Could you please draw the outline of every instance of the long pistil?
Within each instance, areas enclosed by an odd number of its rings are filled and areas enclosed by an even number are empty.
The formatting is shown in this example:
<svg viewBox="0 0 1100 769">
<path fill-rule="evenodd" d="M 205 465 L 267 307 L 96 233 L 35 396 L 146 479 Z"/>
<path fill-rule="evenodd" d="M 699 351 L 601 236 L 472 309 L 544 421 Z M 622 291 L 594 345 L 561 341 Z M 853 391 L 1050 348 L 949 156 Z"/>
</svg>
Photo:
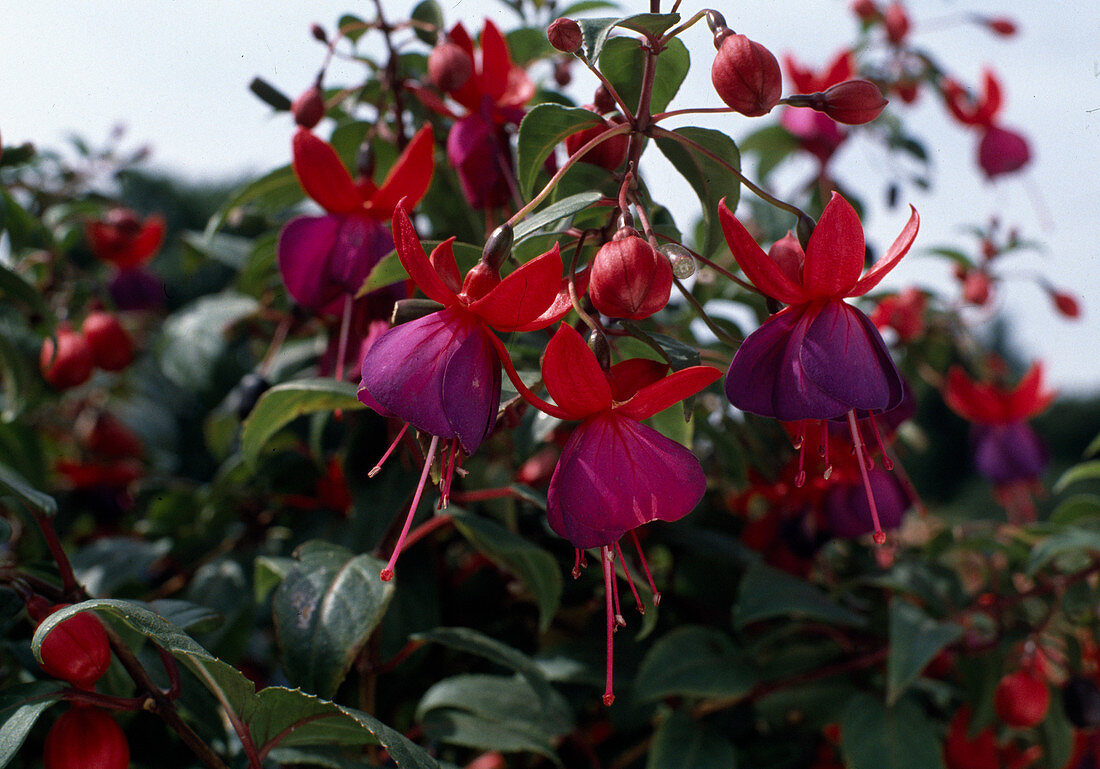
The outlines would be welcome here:
<svg viewBox="0 0 1100 769">
<path fill-rule="evenodd" d="M 854 409 L 848 412 L 847 416 L 863 484 L 866 494 L 872 518 L 874 528 L 873 541 L 880 546 L 886 542 L 886 536 L 881 526 L 876 504 L 870 483 L 863 447 L 862 437 L 859 430 Z"/>
<path fill-rule="evenodd" d="M 424 466 L 406 519 L 392 554 L 386 567 L 381 570 L 380 577 L 382 581 L 389 581 L 393 578 L 395 565 L 409 531 L 427 481 L 439 442 L 439 436 L 433 436 L 426 456 Z"/>
<path fill-rule="evenodd" d="M 616 627 L 613 602 L 614 582 L 612 556 L 609 547 L 603 546 L 601 550 L 601 557 L 605 586 L 606 620 L 606 673 L 605 692 L 603 696 L 603 703 L 608 707 L 614 702 L 613 683 L 613 662 L 614 634 Z"/>
</svg>

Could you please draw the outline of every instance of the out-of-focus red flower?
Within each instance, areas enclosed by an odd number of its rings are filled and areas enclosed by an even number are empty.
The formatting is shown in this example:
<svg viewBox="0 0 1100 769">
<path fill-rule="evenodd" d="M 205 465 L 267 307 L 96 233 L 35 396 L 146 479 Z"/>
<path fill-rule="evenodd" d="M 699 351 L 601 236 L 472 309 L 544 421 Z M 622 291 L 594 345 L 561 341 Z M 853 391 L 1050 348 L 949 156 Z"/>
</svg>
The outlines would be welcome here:
<svg viewBox="0 0 1100 769">
<path fill-rule="evenodd" d="M 906 38 L 911 26 L 910 20 L 904 5 L 900 2 L 894 1 L 884 11 L 884 23 L 888 40 L 896 45 L 900 45 Z"/>
<path fill-rule="evenodd" d="M 893 294 L 883 298 L 869 317 L 879 329 L 890 327 L 897 333 L 899 342 L 907 343 L 919 337 L 924 332 L 923 313 L 927 303 L 926 294 L 914 287 L 910 287 L 897 294 Z"/>
<path fill-rule="evenodd" d="M 841 83 L 852 78 L 855 73 L 855 61 L 853 53 L 846 49 L 837 53 L 833 60 L 820 70 L 814 70 L 801 64 L 790 54 L 784 55 L 784 65 L 796 93 L 806 94 L 823 91 L 834 85 Z"/>
<path fill-rule="evenodd" d="M 111 210 L 103 220 L 89 222 L 86 226 L 86 233 L 91 249 L 96 256 L 120 269 L 136 267 L 148 261 L 156 252 L 162 244 L 165 232 L 165 220 L 157 214 L 140 221 L 134 211 L 124 208 L 116 208 Z"/>
<path fill-rule="evenodd" d="M 93 311 L 86 317 L 82 326 L 82 333 L 90 348 L 96 366 L 106 371 L 117 372 L 129 366 L 134 357 L 134 341 L 115 315 L 102 311 Z"/>
<path fill-rule="evenodd" d="M 56 390 L 65 390 L 81 385 L 90 378 L 95 364 L 92 349 L 85 338 L 71 329 L 66 323 L 58 326 L 56 348 L 52 338 L 48 338 L 44 341 L 40 354 L 40 370 L 45 381 Z"/>
<path fill-rule="evenodd" d="M 60 717 L 51 728 L 46 737 L 43 756 L 43 769 L 127 769 L 130 759 L 129 746 L 125 735 L 112 716 L 100 708 L 85 706 L 74 706 Z"/>
</svg>

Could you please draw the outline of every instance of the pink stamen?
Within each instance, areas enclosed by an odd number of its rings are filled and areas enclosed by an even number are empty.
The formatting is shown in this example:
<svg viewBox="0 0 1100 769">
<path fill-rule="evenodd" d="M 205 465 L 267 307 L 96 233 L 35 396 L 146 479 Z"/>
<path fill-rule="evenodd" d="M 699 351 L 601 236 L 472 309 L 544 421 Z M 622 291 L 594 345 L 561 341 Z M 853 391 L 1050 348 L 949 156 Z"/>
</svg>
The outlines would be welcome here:
<svg viewBox="0 0 1100 769">
<path fill-rule="evenodd" d="M 430 470 L 439 442 L 439 436 L 433 436 L 429 448 L 421 475 L 406 519 L 393 552 L 386 567 L 380 572 L 381 581 L 389 581 L 393 578 L 395 565 L 409 531 L 423 492 L 427 482 Z"/>
<path fill-rule="evenodd" d="M 459 451 L 459 444 L 458 439 L 452 439 L 450 446 L 450 457 L 446 472 L 442 479 L 441 509 L 445 509 L 448 507 L 452 481 L 455 468 L 456 458 Z"/>
<path fill-rule="evenodd" d="M 409 425 L 407 422 L 402 428 L 383 456 L 368 473 L 369 478 L 375 477 L 381 470 L 383 465 L 393 452 L 402 439 L 408 429 Z"/>
<path fill-rule="evenodd" d="M 798 448 L 798 469 L 794 481 L 796 487 L 800 488 L 805 484 L 806 478 L 806 474 L 804 470 L 804 456 L 805 452 L 804 447 L 800 440 Z"/>
<path fill-rule="evenodd" d="M 645 607 L 641 600 L 635 585 L 629 568 L 619 542 L 615 542 L 615 549 L 626 576 L 627 581 L 636 603 L 636 608 L 639 613 L 644 615 L 645 611 Z"/>
<path fill-rule="evenodd" d="M 655 607 L 659 606 L 661 598 L 661 593 L 657 590 L 646 559 L 641 547 L 636 531 L 632 529 L 630 533 L 640 560 L 644 572 L 653 596 L 652 600 Z"/>
<path fill-rule="evenodd" d="M 350 294 L 345 297 L 344 308 L 338 342 L 335 377 L 336 381 L 343 381 L 345 370 L 345 360 L 347 349 L 354 298 Z"/>
<path fill-rule="evenodd" d="M 829 461 L 829 451 L 827 434 L 827 429 L 823 427 L 821 445 L 818 449 L 824 463 L 824 469 L 822 475 L 826 481 L 832 476 L 833 468 Z"/>
<path fill-rule="evenodd" d="M 888 471 L 893 470 L 894 464 L 887 452 L 878 427 L 877 423 L 873 417 L 867 421 L 870 421 L 877 446 L 881 453 L 881 460 L 883 468 Z"/>
<path fill-rule="evenodd" d="M 619 588 L 617 579 L 613 579 L 612 585 L 613 589 L 613 599 L 615 614 L 614 616 L 616 629 L 627 626 L 621 610 Z M 609 559 L 614 560 L 614 552 L 609 551 Z"/>
<path fill-rule="evenodd" d="M 874 528 L 873 540 L 878 545 L 885 544 L 886 536 L 881 526 L 875 501 L 870 484 L 863 448 L 862 438 L 856 420 L 854 408 L 848 412 L 847 416 L 864 488 L 868 501 Z"/>
<path fill-rule="evenodd" d="M 615 624 L 613 613 L 613 582 L 612 563 L 609 548 L 604 545 L 601 549 L 601 558 L 604 576 L 605 587 L 606 619 L 606 677 L 605 692 L 603 696 L 603 703 L 608 707 L 614 702 L 613 683 L 613 651 Z"/>
<path fill-rule="evenodd" d="M 575 548 L 575 555 L 573 568 L 571 574 L 574 579 L 578 579 L 581 575 L 582 570 L 586 565 L 583 561 L 583 552 L 580 548 Z"/>
</svg>

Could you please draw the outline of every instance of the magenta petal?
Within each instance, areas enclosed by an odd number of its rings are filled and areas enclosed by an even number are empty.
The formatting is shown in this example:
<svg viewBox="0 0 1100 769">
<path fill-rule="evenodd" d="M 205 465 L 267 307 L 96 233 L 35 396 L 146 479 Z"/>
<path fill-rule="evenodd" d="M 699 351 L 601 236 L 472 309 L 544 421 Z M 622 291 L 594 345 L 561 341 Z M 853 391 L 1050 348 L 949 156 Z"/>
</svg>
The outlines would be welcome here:
<svg viewBox="0 0 1100 769">
<path fill-rule="evenodd" d="M 726 377 L 725 390 L 732 405 L 744 411 L 787 421 L 806 419 L 829 419 L 845 413 L 851 406 L 826 394 L 808 378 L 803 370 L 800 354 L 805 334 L 814 317 L 808 305 L 791 307 L 771 317 L 745 339 L 735 355 Z"/>
<path fill-rule="evenodd" d="M 501 170 L 501 165 L 504 161 L 493 124 L 478 113 L 473 113 L 455 123 L 448 134 L 447 145 L 447 159 L 457 172 L 464 195 L 471 206 L 478 209 L 497 204 L 507 196 L 507 186 Z"/>
<path fill-rule="evenodd" d="M 444 410 L 453 433 L 467 454 L 472 454 L 491 431 L 496 421 L 501 391 L 501 368 L 495 347 L 487 337 L 487 333 L 480 324 L 475 324 L 470 334 L 451 354 L 442 381 Z"/>
<path fill-rule="evenodd" d="M 856 308 L 839 300 L 826 303 L 807 328 L 799 355 L 800 366 L 808 380 L 825 395 L 845 405 L 842 411 L 816 418 L 835 418 L 852 409 L 862 412 L 876 412 L 888 410 L 899 404 L 903 395 L 901 378 L 877 329 L 866 315 Z"/>
<path fill-rule="evenodd" d="M 287 289 L 296 302 L 307 309 L 318 311 L 339 298 L 340 288 L 327 280 L 327 264 L 331 252 L 337 241 L 342 217 L 333 214 L 320 217 L 300 216 L 288 222 L 280 233 L 277 248 L 279 269 Z"/>
<path fill-rule="evenodd" d="M 620 415 L 606 413 L 588 419 L 576 428 L 563 450 L 549 485 L 547 515 L 552 529 L 580 549 L 614 544 L 627 531 L 654 520 L 675 521 L 690 512 L 702 497 L 705 490 L 705 476 L 697 459 L 688 449 L 644 425 Z"/>
<path fill-rule="evenodd" d="M 363 359 L 361 386 L 379 404 L 421 431 L 447 439 L 456 437 L 448 418 L 444 395 L 444 377 L 452 354 L 461 347 L 474 330 L 476 323 L 446 309 L 395 327 L 382 335 L 366 353 Z"/>
<path fill-rule="evenodd" d="M 1027 423 L 1021 421 L 1005 425 L 974 425 L 972 429 L 972 439 L 975 466 L 980 475 L 997 485 L 1019 481 L 1036 481 L 1048 463 L 1048 453 L 1042 441 Z"/>
<path fill-rule="evenodd" d="M 328 277 L 331 282 L 338 285 L 344 293 L 354 295 L 358 292 L 374 267 L 382 258 L 394 249 L 393 240 L 388 230 L 379 222 L 363 216 L 346 216 L 341 223 L 328 260 Z"/>
<path fill-rule="evenodd" d="M 847 538 L 856 538 L 872 532 L 874 528 L 866 491 L 860 482 L 850 483 L 838 483 L 829 488 L 823 506 L 830 529 L 835 536 Z M 880 522 L 884 530 L 891 530 L 899 527 L 906 511 L 911 505 L 910 499 L 901 483 L 891 472 L 875 467 L 868 472 L 868 481 L 875 500 Z"/>
</svg>

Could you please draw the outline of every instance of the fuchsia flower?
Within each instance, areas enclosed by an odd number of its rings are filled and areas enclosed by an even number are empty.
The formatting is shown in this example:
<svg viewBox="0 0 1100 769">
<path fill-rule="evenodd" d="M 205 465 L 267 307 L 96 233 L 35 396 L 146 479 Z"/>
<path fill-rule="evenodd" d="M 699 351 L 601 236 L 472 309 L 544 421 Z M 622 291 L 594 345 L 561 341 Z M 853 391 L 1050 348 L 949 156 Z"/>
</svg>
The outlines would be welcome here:
<svg viewBox="0 0 1100 769">
<path fill-rule="evenodd" d="M 1035 364 L 1025 374 L 1015 388 L 1007 389 L 991 383 L 979 383 L 969 378 L 961 367 L 955 366 L 948 372 L 944 389 L 944 399 L 951 409 L 973 424 L 972 437 L 975 465 L 979 473 L 994 484 L 998 498 L 1013 518 L 1023 521 L 1034 520 L 1035 510 L 1029 491 L 1037 482 L 1048 461 L 1048 454 L 1042 442 L 1026 421 L 1044 411 L 1055 400 L 1056 394 L 1042 387 L 1042 364 Z"/>
<path fill-rule="evenodd" d="M 339 314 L 359 290 L 377 262 L 393 249 L 393 240 L 385 225 L 403 198 L 411 208 L 424 196 L 430 184 L 434 166 L 433 130 L 429 124 L 415 135 L 379 187 L 368 178 L 353 179 L 332 147 L 302 127 L 293 137 L 293 168 L 304 191 L 328 213 L 322 216 L 299 216 L 287 223 L 280 234 L 278 244 L 278 264 L 287 290 L 299 305 L 318 313 Z"/>
<path fill-rule="evenodd" d="M 786 107 L 781 115 L 780 121 L 784 128 L 798 139 L 803 149 L 816 157 L 824 166 L 847 137 L 847 133 L 829 116 L 808 107 Z M 796 91 L 803 94 L 822 92 L 833 86 L 850 79 L 854 73 L 854 57 L 850 51 L 840 51 L 827 67 L 819 71 L 804 67 L 790 55 L 784 56 L 784 65 Z"/>
<path fill-rule="evenodd" d="M 492 330 L 509 333 L 541 329 L 562 318 L 571 308 L 567 290 L 562 289 L 562 264 L 557 245 L 500 279 L 499 265 L 484 258 L 461 281 L 452 248 L 453 237 L 438 246 L 426 256 L 403 204 L 398 204 L 393 220 L 394 239 L 400 262 L 423 293 L 444 306 L 441 310 L 390 329 L 375 340 L 363 357 L 359 399 L 370 406 L 378 405 L 432 437 L 422 476 L 401 536 L 382 578 L 389 579 L 418 503 L 440 440 L 450 441 L 450 459 L 441 486 L 445 501 L 460 449 L 469 455 L 479 447 L 495 425 L 500 397 L 502 357 L 508 366 L 507 352 Z"/>
<path fill-rule="evenodd" d="M 613 578 L 613 547 L 621 559 L 620 537 L 653 520 L 676 521 L 691 511 L 703 496 L 707 478 L 692 451 L 639 422 L 700 391 L 721 376 L 719 370 L 703 366 L 690 367 L 665 376 L 668 367 L 653 360 L 628 359 L 604 371 L 578 331 L 563 324 L 546 347 L 542 368 L 544 383 L 557 409 L 524 392 L 535 406 L 566 420 L 581 420 L 563 449 L 549 485 L 547 515 L 552 529 L 575 545 L 579 564 L 583 548 L 600 547 L 605 582 L 608 642 L 607 675 L 604 703 L 612 703 L 612 634 L 617 626 L 625 623 L 619 610 L 617 586 Z"/>
<path fill-rule="evenodd" d="M 980 98 L 972 97 L 961 84 L 950 78 L 945 79 L 942 85 L 943 96 L 949 111 L 962 125 L 974 127 L 982 133 L 978 149 L 978 164 L 990 179 L 1018 170 L 1030 162 L 1030 148 L 1025 138 L 1016 132 L 1005 129 L 996 124 L 997 115 L 1003 105 L 1002 91 L 999 82 L 991 71 L 985 70 L 983 77 L 983 92 Z"/>
<path fill-rule="evenodd" d="M 763 294 L 790 306 L 765 321 L 738 349 L 727 375 L 726 392 L 732 404 L 745 411 L 786 421 L 847 419 L 860 463 L 864 467 L 862 443 L 855 420 L 887 411 L 900 404 L 903 394 L 901 378 L 877 329 L 866 315 L 843 299 L 862 295 L 873 289 L 910 249 L 919 227 L 919 217 L 914 209 L 904 229 L 881 260 L 862 276 L 865 248 L 862 227 L 855 210 L 835 191 L 809 240 L 805 253 L 792 234 L 782 239 L 766 254 L 723 202 L 719 206 L 720 221 L 731 251 L 746 276 Z M 876 542 L 885 538 L 875 519 Z M 872 497 L 868 497 L 873 519 L 877 518 Z M 870 487 L 864 474 L 864 485 L 870 496 Z M 795 443 L 801 452 L 802 440 Z"/>
</svg>

